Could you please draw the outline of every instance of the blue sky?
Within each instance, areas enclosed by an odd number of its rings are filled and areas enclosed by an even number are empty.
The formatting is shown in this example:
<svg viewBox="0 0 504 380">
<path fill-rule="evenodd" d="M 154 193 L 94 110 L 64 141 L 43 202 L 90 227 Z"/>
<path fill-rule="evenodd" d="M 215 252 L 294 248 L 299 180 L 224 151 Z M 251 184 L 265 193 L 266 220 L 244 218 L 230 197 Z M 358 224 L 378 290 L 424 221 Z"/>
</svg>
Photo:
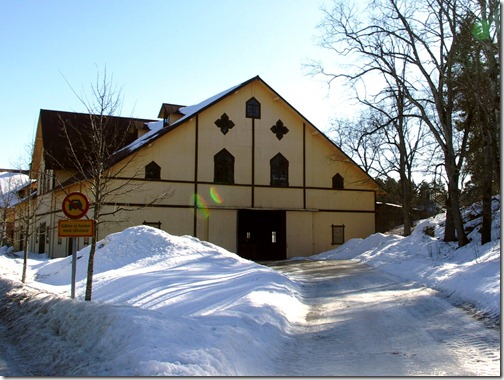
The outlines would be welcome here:
<svg viewBox="0 0 504 380">
<path fill-rule="evenodd" d="M 321 130 L 326 130 L 331 117 L 348 110 L 341 102 L 347 98 L 333 87 L 329 93 L 324 79 L 309 77 L 302 65 L 310 59 L 330 59 L 331 53 L 316 46 L 317 25 L 322 19 L 321 9 L 329 0 L 105 0 L 74 1 L 70 0 L 2 0 L 0 7 L 0 101 L 1 105 L 0 124 L 2 135 L 0 154 L 0 168 L 19 167 L 19 160 L 33 140 L 40 109 L 86 112 L 68 84 L 79 94 L 90 94 L 90 85 L 105 66 L 115 85 L 122 89 L 123 101 L 121 115 L 156 119 L 162 102 L 189 105 L 195 104 L 232 86 L 258 75 Z"/>
</svg>

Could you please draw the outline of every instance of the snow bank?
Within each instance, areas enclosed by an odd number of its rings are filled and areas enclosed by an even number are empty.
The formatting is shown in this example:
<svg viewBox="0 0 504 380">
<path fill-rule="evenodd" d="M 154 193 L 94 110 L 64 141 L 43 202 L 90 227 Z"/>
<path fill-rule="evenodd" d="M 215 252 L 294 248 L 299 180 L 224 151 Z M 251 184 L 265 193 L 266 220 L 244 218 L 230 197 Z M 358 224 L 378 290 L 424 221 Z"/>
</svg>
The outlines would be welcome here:
<svg viewBox="0 0 504 380">
<path fill-rule="evenodd" d="M 214 375 L 267 374 L 269 369 L 256 366 L 261 362 L 267 363 L 269 356 L 280 343 L 291 322 L 304 319 L 307 309 L 298 299 L 298 286 L 286 277 L 273 270 L 242 258 L 221 248 L 189 236 L 177 237 L 149 226 L 137 226 L 108 236 L 98 243 L 95 259 L 93 302 L 81 302 L 84 293 L 86 265 L 90 248 L 79 251 L 76 292 L 79 300 L 68 299 L 71 270 L 71 257 L 42 262 L 29 260 L 35 270 L 31 284 L 23 290 L 13 281 L 2 280 L 0 310 L 6 311 L 5 321 L 25 333 L 15 341 L 20 347 L 40 355 L 39 361 L 34 361 L 32 366 L 37 375 L 81 376 Z M 9 275 L 14 273 L 13 267 L 21 268 L 21 259 L 5 255 L 0 257 L 1 269 L 10 268 Z"/>
<path fill-rule="evenodd" d="M 477 204 L 464 210 L 463 215 L 465 229 L 471 242 L 464 247 L 458 248 L 456 243 L 445 243 L 442 239 L 444 232 L 445 215 L 441 214 L 420 222 L 409 237 L 376 233 L 365 239 L 353 239 L 336 249 L 310 257 L 317 260 L 344 259 L 354 259 L 407 280 L 411 280 L 440 291 L 451 298 L 454 303 L 475 306 L 480 311 L 494 317 L 500 317 L 500 196 L 493 199 L 492 241 L 484 245 L 480 245 L 481 207 Z"/>
</svg>

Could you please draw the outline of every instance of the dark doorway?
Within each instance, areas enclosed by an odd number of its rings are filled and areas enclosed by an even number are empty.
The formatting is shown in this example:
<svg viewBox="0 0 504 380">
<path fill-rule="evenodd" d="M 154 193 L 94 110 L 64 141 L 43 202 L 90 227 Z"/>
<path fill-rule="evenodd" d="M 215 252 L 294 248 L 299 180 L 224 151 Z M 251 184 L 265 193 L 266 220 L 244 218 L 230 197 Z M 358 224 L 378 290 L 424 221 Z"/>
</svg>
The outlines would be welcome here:
<svg viewBox="0 0 504 380">
<path fill-rule="evenodd" d="M 40 254 L 45 253 L 46 233 L 46 223 L 42 223 L 39 228 L 39 236 L 38 253 Z"/>
<path fill-rule="evenodd" d="M 74 238 L 70 237 L 71 238 L 67 238 L 67 256 L 69 256 L 73 254 L 73 248 Z"/>
<path fill-rule="evenodd" d="M 242 257 L 250 260 L 259 261 L 286 260 L 286 212 L 273 210 L 238 210 L 238 254 Z"/>
</svg>

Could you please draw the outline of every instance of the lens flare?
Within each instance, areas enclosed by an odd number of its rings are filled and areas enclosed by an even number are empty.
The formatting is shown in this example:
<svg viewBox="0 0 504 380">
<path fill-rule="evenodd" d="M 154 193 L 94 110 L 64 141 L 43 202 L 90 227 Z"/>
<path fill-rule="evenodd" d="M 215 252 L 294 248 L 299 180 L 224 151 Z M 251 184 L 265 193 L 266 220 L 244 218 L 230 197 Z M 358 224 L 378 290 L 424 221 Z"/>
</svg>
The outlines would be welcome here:
<svg viewBox="0 0 504 380">
<path fill-rule="evenodd" d="M 210 214 L 210 210 L 209 210 L 206 202 L 202 196 L 198 194 L 195 194 L 194 197 L 197 208 L 197 216 L 205 219 L 209 217 Z"/>
<path fill-rule="evenodd" d="M 211 187 L 210 190 L 210 196 L 213 201 L 217 204 L 221 204 L 223 201 L 222 197 L 220 195 L 215 187 Z"/>
</svg>

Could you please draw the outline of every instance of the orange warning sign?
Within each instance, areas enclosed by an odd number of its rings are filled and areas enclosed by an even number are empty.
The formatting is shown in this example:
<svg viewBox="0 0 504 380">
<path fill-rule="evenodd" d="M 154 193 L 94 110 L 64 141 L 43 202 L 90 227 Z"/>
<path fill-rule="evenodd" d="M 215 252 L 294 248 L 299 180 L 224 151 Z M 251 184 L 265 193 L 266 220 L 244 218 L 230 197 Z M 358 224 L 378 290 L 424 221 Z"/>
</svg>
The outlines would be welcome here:
<svg viewBox="0 0 504 380">
<path fill-rule="evenodd" d="M 94 220 L 60 220 L 58 223 L 58 237 L 94 237 Z"/>
</svg>

